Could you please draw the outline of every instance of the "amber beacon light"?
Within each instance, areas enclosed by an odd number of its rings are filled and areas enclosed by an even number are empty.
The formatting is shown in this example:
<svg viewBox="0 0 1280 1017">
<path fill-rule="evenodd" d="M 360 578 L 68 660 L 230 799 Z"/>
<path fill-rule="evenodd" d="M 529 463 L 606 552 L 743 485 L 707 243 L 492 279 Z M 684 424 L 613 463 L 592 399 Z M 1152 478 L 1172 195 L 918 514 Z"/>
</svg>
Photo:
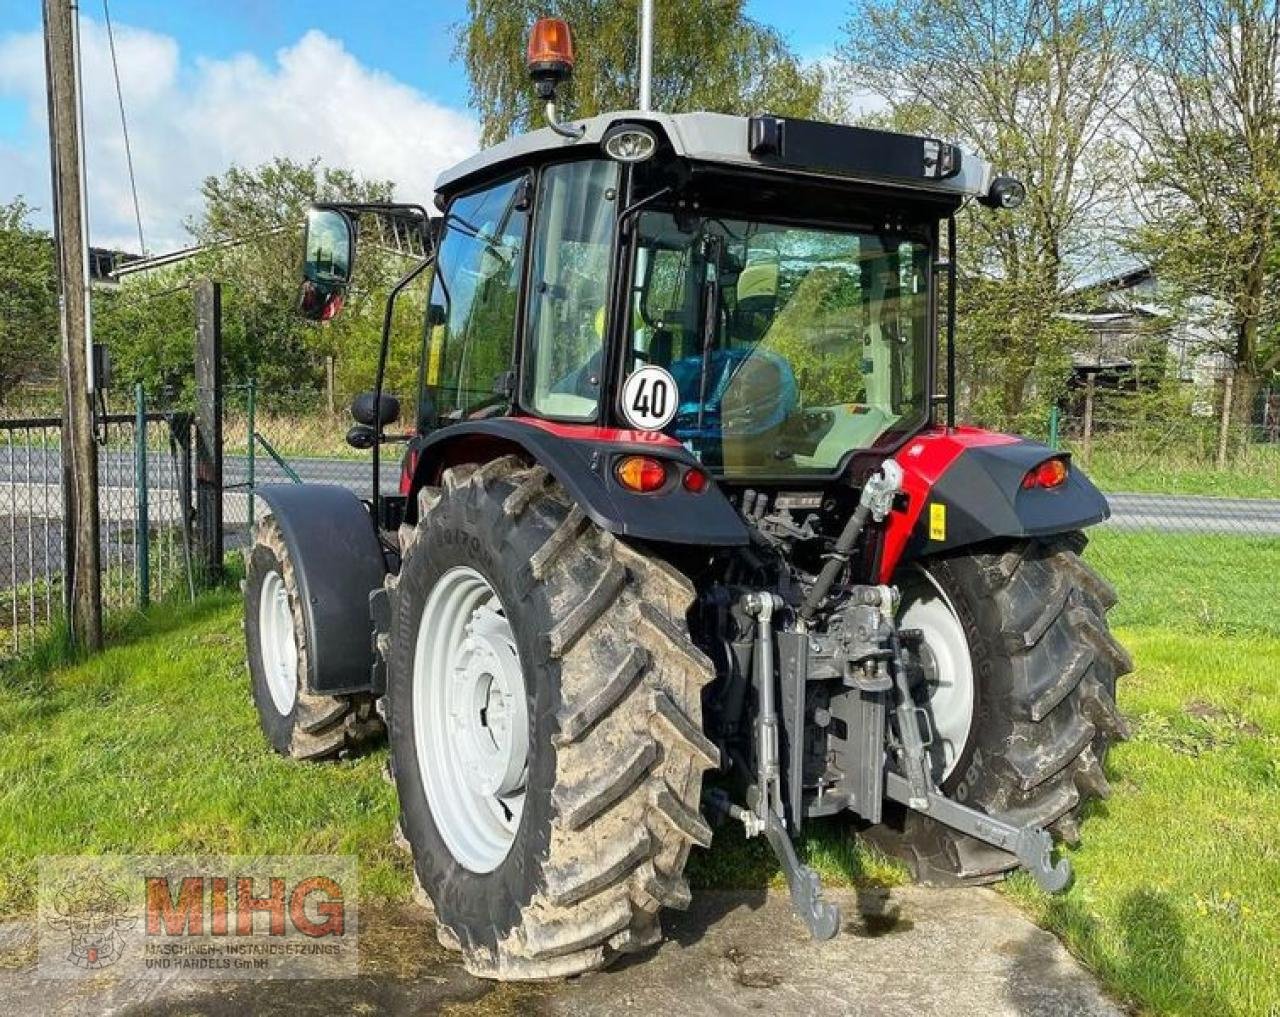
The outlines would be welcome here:
<svg viewBox="0 0 1280 1017">
<path fill-rule="evenodd" d="M 569 77 L 575 64 L 571 31 L 566 21 L 556 18 L 541 18 L 534 25 L 529 38 L 527 53 L 527 67 L 541 98 L 551 98 L 557 86 Z"/>
</svg>

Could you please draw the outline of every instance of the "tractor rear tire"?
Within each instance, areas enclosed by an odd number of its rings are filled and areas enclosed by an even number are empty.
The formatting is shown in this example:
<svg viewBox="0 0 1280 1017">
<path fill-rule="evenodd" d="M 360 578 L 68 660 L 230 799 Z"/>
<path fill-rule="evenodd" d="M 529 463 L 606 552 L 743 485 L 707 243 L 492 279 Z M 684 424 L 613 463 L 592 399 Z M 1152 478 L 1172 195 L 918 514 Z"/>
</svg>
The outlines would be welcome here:
<svg viewBox="0 0 1280 1017">
<path fill-rule="evenodd" d="M 588 520 L 541 466 L 527 467 L 513 456 L 445 471 L 441 488 L 426 488 L 418 498 L 418 523 L 402 530 L 402 569 L 388 580 L 393 608 L 387 710 L 402 824 L 419 881 L 433 901 L 441 943 L 459 950 L 470 973 L 498 980 L 564 977 L 599 968 L 661 940 L 658 910 L 688 907 L 690 892 L 682 873 L 692 844 L 710 845 L 711 831 L 699 812 L 703 772 L 718 762 L 718 751 L 702 732 L 702 689 L 714 677 L 709 660 L 689 641 L 685 619 L 695 591 L 686 577 L 658 559 L 621 542 Z M 520 805 L 494 815 L 506 818 L 505 847 L 466 840 L 467 814 L 445 800 L 455 798 L 436 774 L 454 767 L 414 729 L 435 724 L 415 689 L 442 685 L 439 674 L 469 675 L 476 620 L 484 611 L 499 611 L 522 677 L 528 730 L 525 782 L 516 791 Z M 446 598 L 461 575 L 484 608 L 434 607 L 435 597 Z M 458 657 L 438 656 L 461 611 L 471 611 Z M 479 712 L 479 720 L 450 712 L 451 724 L 491 724 L 494 700 Z M 480 859 L 463 865 L 470 843 L 481 843 Z M 472 751 L 459 735 L 458 756 Z M 497 768 L 510 777 L 512 762 Z"/>
<path fill-rule="evenodd" d="M 1110 744 L 1127 736 L 1127 727 L 1116 705 L 1116 678 L 1132 669 L 1131 659 L 1109 631 L 1105 614 L 1117 599 L 1111 585 L 1079 557 L 1086 541 L 1082 533 L 1015 542 L 997 553 L 959 555 L 927 561 L 924 565 L 953 606 L 967 637 L 973 663 L 975 709 L 969 741 L 941 790 L 953 799 L 1016 823 L 1047 827 L 1057 840 L 1073 845 L 1080 841 L 1079 825 L 1089 801 L 1109 796 L 1103 765 Z M 885 810 L 885 823 L 865 830 L 866 839 L 907 862 L 921 882 L 948 885 L 997 881 L 1018 865 L 1011 855 L 959 833 L 919 813 L 896 806 Z"/>
<path fill-rule="evenodd" d="M 254 544 L 247 560 L 244 588 L 246 645 L 253 698 L 264 734 L 275 752 L 301 760 L 323 760 L 356 753 L 378 739 L 384 728 L 370 695 L 330 696 L 307 691 L 310 642 L 295 580 L 295 568 L 276 519 L 268 515 L 255 526 Z"/>
</svg>

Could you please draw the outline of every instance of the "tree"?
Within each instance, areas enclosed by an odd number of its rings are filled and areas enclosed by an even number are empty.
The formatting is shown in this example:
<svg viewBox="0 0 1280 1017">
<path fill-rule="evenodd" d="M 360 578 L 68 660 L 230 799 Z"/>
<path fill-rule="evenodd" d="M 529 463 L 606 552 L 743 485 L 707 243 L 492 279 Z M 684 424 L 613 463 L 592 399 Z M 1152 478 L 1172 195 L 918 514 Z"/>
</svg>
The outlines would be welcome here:
<svg viewBox="0 0 1280 1017">
<path fill-rule="evenodd" d="M 961 326 L 957 341 L 971 408 L 1000 425 L 1016 426 L 1039 411 L 1030 397 L 1039 394 L 1041 403 L 1065 382 L 1063 367 L 1072 332 L 1056 317 L 1080 268 L 1092 261 L 1122 198 L 1124 150 L 1110 135 L 1134 82 L 1126 64 L 1140 18 L 1129 0 L 1002 0 L 976 5 L 947 0 L 870 0 L 845 27 L 839 53 L 841 82 L 879 97 L 888 109 L 879 119 L 892 126 L 953 139 L 1028 185 L 1026 206 L 1012 213 L 970 208 L 960 217 Z"/>
<path fill-rule="evenodd" d="M 521 0 L 468 0 L 469 21 L 459 47 L 470 77 L 472 105 L 480 111 L 485 144 L 495 143 L 515 132 L 540 126 L 541 112 L 526 78 L 525 51 L 528 33 L 537 16 L 563 17 L 573 29 L 577 61 L 573 80 L 563 99 L 570 116 L 578 117 L 635 106 L 638 86 L 638 3 L 605 4 L 581 0 L 556 0 L 550 3 Z M 803 67 L 778 33 L 746 16 L 744 0 L 692 0 L 655 3 L 653 100 L 656 108 L 667 111 L 708 110 L 730 113 L 771 112 L 784 115 L 814 116 L 822 96 L 822 73 L 817 67 Z"/>
<path fill-rule="evenodd" d="M 59 360 L 59 323 L 53 241 L 49 233 L 32 228 L 29 222 L 31 208 L 20 196 L 5 204 L 0 204 L 0 400 L 17 384 L 34 380 L 47 381 L 57 377 Z"/>
<path fill-rule="evenodd" d="M 1233 418 L 1246 421 L 1259 384 L 1280 368 L 1280 115 L 1280 6 L 1273 0 L 1152 0 L 1152 31 L 1140 54 L 1147 70 L 1136 96 L 1134 126 L 1140 139 L 1143 226 L 1138 235 L 1138 248 L 1157 265 L 1161 280 L 1185 309 L 1227 319 L 1229 327 L 1222 349 L 1236 365 Z"/>
<path fill-rule="evenodd" d="M 334 356 L 345 377 L 352 368 L 368 366 L 376 349 L 381 300 L 391 269 L 369 234 L 360 245 L 356 276 L 341 316 L 319 328 L 302 320 L 296 313 L 302 226 L 310 203 L 328 201 L 377 202 L 393 200 L 393 186 L 387 181 L 363 181 L 348 170 L 320 166 L 318 158 L 304 164 L 279 158 L 251 170 L 233 167 L 220 176 L 206 179 L 201 190 L 206 204 L 202 218 L 187 225 L 195 240 L 208 249 L 195 268 L 224 282 L 224 341 L 230 376 L 257 377 L 265 396 L 273 391 L 323 388 L 325 357 Z M 370 368 L 364 387 L 373 380 Z"/>
<path fill-rule="evenodd" d="M 129 281 L 99 315 L 100 333 L 108 333 L 122 378 L 145 381 L 150 386 L 180 387 L 188 383 L 191 367 L 191 305 L 188 285 L 198 275 L 222 281 L 225 376 L 230 385 L 256 378 L 264 401 L 287 400 L 296 409 L 300 392 L 314 392 L 317 405 L 325 383 L 325 359 L 336 359 L 339 391 L 346 393 L 371 388 L 387 284 L 408 265 L 380 247 L 377 224 L 365 219 L 353 283 L 341 316 L 321 326 L 303 321 L 296 313 L 302 226 L 309 204 L 319 201 L 379 202 L 393 199 L 390 182 L 362 180 L 349 171 L 280 158 L 252 169 L 234 167 L 203 183 L 204 212 L 186 226 L 203 252 L 172 269 Z M 398 342 L 391 380 L 402 388 L 409 383 L 418 343 Z M 407 330 L 413 329 L 411 302 L 406 301 L 397 322 Z M 422 329 L 419 303 L 417 330 Z"/>
</svg>

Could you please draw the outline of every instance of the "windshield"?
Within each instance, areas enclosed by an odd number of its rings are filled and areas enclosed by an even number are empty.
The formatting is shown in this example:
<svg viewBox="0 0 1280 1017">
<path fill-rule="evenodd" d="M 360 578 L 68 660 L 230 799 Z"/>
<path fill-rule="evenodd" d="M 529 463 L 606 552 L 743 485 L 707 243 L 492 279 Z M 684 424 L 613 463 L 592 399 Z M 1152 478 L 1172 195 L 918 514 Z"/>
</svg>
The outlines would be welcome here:
<svg viewBox="0 0 1280 1017">
<path fill-rule="evenodd" d="M 929 298 L 928 287 L 929 246 L 921 240 L 872 232 L 844 232 L 741 220 L 683 217 L 650 210 L 640 214 L 631 307 L 632 358 L 627 370 L 648 364 L 665 367 L 679 388 L 679 411 L 667 431 L 685 443 L 708 467 L 734 477 L 834 471 L 849 452 L 885 444 L 922 424 L 928 413 Z"/>
</svg>

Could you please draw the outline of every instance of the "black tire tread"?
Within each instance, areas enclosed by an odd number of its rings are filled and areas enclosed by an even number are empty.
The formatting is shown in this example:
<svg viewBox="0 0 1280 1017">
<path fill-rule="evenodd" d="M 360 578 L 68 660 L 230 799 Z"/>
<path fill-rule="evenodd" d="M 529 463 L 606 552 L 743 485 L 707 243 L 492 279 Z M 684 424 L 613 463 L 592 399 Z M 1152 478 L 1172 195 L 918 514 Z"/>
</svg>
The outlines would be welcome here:
<svg viewBox="0 0 1280 1017">
<path fill-rule="evenodd" d="M 537 891 L 520 912 L 520 920 L 492 949 L 473 943 L 465 930 L 444 928 L 443 936 L 460 944 L 465 967 L 476 976 L 508 979 L 561 977 L 601 968 L 621 955 L 651 946 L 661 940 L 660 906 L 688 906 L 689 889 L 681 873 L 692 843 L 708 843 L 710 832 L 699 812 L 703 772 L 719 760 L 717 751 L 701 732 L 702 688 L 714 678 L 710 661 L 688 638 L 685 616 L 695 597 L 692 583 L 668 565 L 623 543 L 592 524 L 544 469 L 507 456 L 478 468 L 470 466 L 445 470 L 442 489 L 431 489 L 419 498 L 419 521 L 402 548 L 409 553 L 446 499 L 465 498 L 482 516 L 481 499 L 496 498 L 503 526 L 540 526 L 546 533 L 523 569 L 522 590 L 542 582 L 555 619 L 544 645 L 560 671 L 560 706 L 556 714 L 556 781 L 551 793 L 555 817 Z"/>
<path fill-rule="evenodd" d="M 1106 626 L 1106 612 L 1115 602 L 1115 590 L 1080 557 L 1086 538 L 1075 532 L 1041 540 L 1022 540 L 994 553 L 979 553 L 938 563 L 938 568 L 970 569 L 977 579 L 977 596 L 993 605 L 1000 630 L 989 635 L 993 653 L 1006 655 L 1010 682 L 988 691 L 1001 745 L 981 744 L 964 776 L 966 803 L 1017 823 L 1043 825 L 1060 840 L 1078 844 L 1080 822 L 1087 803 L 1110 793 L 1102 762 L 1110 744 L 1127 736 L 1127 727 L 1114 698 L 1116 679 L 1133 668 L 1131 659 Z M 875 827 L 867 832 L 883 848 L 907 860 L 921 880 L 944 884 L 992 882 L 1018 865 L 1013 856 L 978 843 L 917 814 L 906 813 L 901 831 Z"/>
<path fill-rule="evenodd" d="M 306 690 L 305 683 L 300 680 L 295 707 L 293 729 L 286 754 L 295 759 L 311 761 L 330 760 L 364 751 L 384 733 L 384 725 L 377 713 L 372 697 L 364 695 L 334 696 L 312 693 Z M 273 515 L 258 519 L 254 529 L 254 544 L 270 548 L 281 566 L 282 577 L 289 596 L 299 654 L 298 671 L 300 676 L 307 673 L 310 648 L 307 644 L 305 623 L 297 591 L 295 569 L 281 530 Z"/>
</svg>

